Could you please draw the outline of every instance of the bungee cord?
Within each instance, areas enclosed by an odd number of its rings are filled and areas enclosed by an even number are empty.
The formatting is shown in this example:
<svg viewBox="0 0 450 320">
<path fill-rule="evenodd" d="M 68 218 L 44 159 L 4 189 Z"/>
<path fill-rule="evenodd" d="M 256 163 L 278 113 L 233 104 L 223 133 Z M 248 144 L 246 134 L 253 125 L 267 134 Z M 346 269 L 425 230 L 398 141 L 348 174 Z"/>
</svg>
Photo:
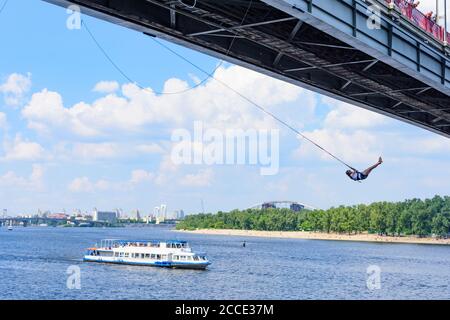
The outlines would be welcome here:
<svg viewBox="0 0 450 320">
<path fill-rule="evenodd" d="M 309 138 L 291 125 L 280 118 L 246 96 L 229 85 L 223 81 L 217 78 L 212 75 L 211 78 L 224 86 L 248 102 L 252 105 L 260 110 L 298 135 L 329 155 L 333 158 L 338 161 L 345 166 L 353 170 L 357 170 L 351 166 L 341 159 L 317 143 L 313 140 Z M 208 72 L 172 49 L 160 41 L 154 38 L 151 39 L 173 54 L 177 56 L 203 73 L 207 73 Z"/>
<path fill-rule="evenodd" d="M 277 116 L 232 87 L 223 81 L 215 77 L 214 74 L 223 63 L 223 59 L 211 73 L 207 71 L 174 50 L 154 37 L 150 37 L 156 43 L 206 75 L 206 78 L 193 86 L 181 91 L 175 92 L 156 92 L 142 86 L 130 77 L 117 65 L 90 30 L 88 26 L 84 20 L 82 20 L 82 24 L 92 40 L 110 63 L 126 80 L 134 84 L 142 90 L 149 91 L 158 95 L 175 95 L 184 93 L 192 90 L 200 86 L 210 79 L 214 80 L 221 84 L 261 111 L 275 120 L 302 138 L 306 140 L 345 166 L 353 170 L 358 171 L 343 160 L 314 141 L 282 119 Z M 242 26 L 244 23 L 252 6 L 253 0 L 251 0 L 240 24 Z M 228 56 L 237 38 L 237 33 L 236 33 L 229 46 L 225 55 Z M 181 0 L 179 2 L 187 7 L 192 8 Z M 193 7 L 198 3 L 195 0 Z M 4 7 L 8 0 L 5 1 Z"/>
</svg>

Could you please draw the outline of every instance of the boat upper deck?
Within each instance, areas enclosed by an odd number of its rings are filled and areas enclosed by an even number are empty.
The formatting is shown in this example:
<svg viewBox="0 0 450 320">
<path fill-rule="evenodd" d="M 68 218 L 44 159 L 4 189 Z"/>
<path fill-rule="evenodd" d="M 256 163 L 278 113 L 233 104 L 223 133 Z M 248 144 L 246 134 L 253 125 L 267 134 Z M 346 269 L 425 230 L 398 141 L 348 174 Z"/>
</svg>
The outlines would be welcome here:
<svg viewBox="0 0 450 320">
<path fill-rule="evenodd" d="M 146 249 L 150 248 L 159 249 L 178 249 L 186 251 L 190 251 L 190 247 L 187 241 L 173 240 L 164 241 L 150 240 L 129 240 L 109 239 L 105 239 L 101 241 L 100 246 L 95 245 L 97 249 L 102 249 L 111 250 L 119 248 L 132 248 L 134 249 L 139 248 Z"/>
</svg>

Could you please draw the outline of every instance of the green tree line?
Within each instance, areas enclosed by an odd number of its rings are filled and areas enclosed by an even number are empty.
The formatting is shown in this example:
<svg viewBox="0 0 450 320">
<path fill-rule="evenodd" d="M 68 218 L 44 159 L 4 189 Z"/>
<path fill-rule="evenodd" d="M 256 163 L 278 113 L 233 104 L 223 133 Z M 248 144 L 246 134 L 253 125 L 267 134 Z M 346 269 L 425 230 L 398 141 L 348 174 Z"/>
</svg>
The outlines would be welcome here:
<svg viewBox="0 0 450 320">
<path fill-rule="evenodd" d="M 445 238 L 450 232 L 450 196 L 436 196 L 431 199 L 422 200 L 418 199 L 407 200 L 400 202 L 378 202 L 367 205 L 362 204 L 353 206 L 345 206 L 335 207 L 325 210 L 303 210 L 299 212 L 295 212 L 288 209 L 262 209 L 234 210 L 230 212 L 219 212 L 215 214 L 205 214 L 189 215 L 177 225 L 177 229 L 191 230 L 196 229 L 234 229 L 276 231 L 310 231 L 332 233 L 356 234 L 366 232 L 376 234 L 392 236 L 413 235 L 424 237 L 432 235 Z"/>
</svg>

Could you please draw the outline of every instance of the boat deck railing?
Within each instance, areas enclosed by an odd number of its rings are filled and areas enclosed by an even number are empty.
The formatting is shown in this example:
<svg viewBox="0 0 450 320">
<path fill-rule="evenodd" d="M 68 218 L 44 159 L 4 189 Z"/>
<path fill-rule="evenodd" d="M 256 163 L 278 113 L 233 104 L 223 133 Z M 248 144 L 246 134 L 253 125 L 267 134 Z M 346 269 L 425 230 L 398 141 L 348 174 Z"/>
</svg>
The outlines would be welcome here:
<svg viewBox="0 0 450 320">
<path fill-rule="evenodd" d="M 110 248 L 108 249 L 123 247 L 156 247 L 154 248 L 160 247 L 161 243 L 165 243 L 167 248 L 175 248 L 184 249 L 188 250 L 190 247 L 186 241 L 172 240 L 165 241 L 149 240 L 127 240 L 109 239 L 101 240 L 100 247 L 103 248 Z"/>
</svg>

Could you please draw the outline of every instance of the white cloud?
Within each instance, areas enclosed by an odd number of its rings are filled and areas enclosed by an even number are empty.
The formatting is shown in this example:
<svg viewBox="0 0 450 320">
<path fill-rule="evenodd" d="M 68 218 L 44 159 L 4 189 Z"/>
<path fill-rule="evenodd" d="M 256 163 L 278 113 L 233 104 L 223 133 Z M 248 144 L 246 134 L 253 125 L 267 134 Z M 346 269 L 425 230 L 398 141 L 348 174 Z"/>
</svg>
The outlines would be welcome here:
<svg viewBox="0 0 450 320">
<path fill-rule="evenodd" d="M 333 108 L 327 115 L 324 121 L 324 127 L 329 128 L 350 129 L 354 129 L 358 128 L 362 129 L 373 128 L 381 125 L 385 125 L 388 121 L 387 117 L 365 109 L 351 105 L 341 101 L 327 97 L 324 97 L 322 100 L 325 104 Z"/>
<path fill-rule="evenodd" d="M 72 153 L 74 157 L 86 160 L 106 159 L 115 157 L 120 154 L 118 145 L 114 143 L 75 143 L 72 150 Z"/>
<path fill-rule="evenodd" d="M 31 74 L 24 75 L 16 73 L 12 73 L 7 79 L 4 83 L 0 85 L 0 91 L 4 94 L 5 104 L 12 106 L 17 106 L 22 102 L 25 95 L 31 88 Z"/>
<path fill-rule="evenodd" d="M 134 185 L 144 182 L 149 182 L 153 180 L 154 178 L 154 174 L 145 170 L 133 170 L 131 174 L 131 176 L 130 183 Z"/>
<path fill-rule="evenodd" d="M 93 89 L 94 92 L 105 93 L 111 93 L 117 91 L 119 88 L 119 84 L 115 81 L 100 81 L 102 82 L 98 82 Z"/>
<path fill-rule="evenodd" d="M 166 185 L 170 184 L 171 181 L 176 181 L 178 170 L 179 172 L 180 166 L 180 165 L 175 164 L 172 160 L 171 156 L 169 155 L 165 155 L 160 162 L 158 173 L 155 178 L 155 183 L 159 185 Z"/>
<path fill-rule="evenodd" d="M 15 172 L 11 171 L 6 172 L 4 175 L 0 176 L 0 187 L 16 188 L 23 189 L 38 190 L 42 189 L 43 185 L 44 169 L 41 165 L 33 164 L 31 173 L 29 177 L 18 176 Z"/>
<path fill-rule="evenodd" d="M 169 129 L 175 127 L 191 125 L 194 120 L 202 120 L 210 126 L 218 128 L 261 128 L 274 127 L 274 121 L 266 116 L 239 96 L 216 81 L 210 80 L 203 85 L 180 95 L 156 95 L 149 89 L 144 91 L 133 84 L 126 84 L 122 86 L 120 94 L 110 94 L 94 101 L 91 105 L 82 101 L 69 108 L 64 107 L 60 94 L 46 90 L 33 94 L 32 99 L 22 112 L 30 128 L 43 132 L 59 131 L 68 132 L 80 136 L 88 137 L 106 135 L 115 135 L 121 133 L 141 133 L 145 131 L 161 132 L 161 126 Z M 304 90 L 292 85 L 237 66 L 226 68 L 219 68 L 214 75 L 254 101 L 269 109 L 274 108 L 281 104 L 295 101 Z M 184 89 L 188 87 L 187 83 L 177 79 L 169 79 L 164 86 L 164 90 L 170 92 Z"/>
<path fill-rule="evenodd" d="M 446 155 L 450 150 L 450 140 L 446 138 L 424 131 L 410 131 L 402 130 L 402 123 L 379 114 L 323 96 L 322 101 L 332 108 L 324 117 L 321 127 L 311 131 L 303 132 L 306 136 L 349 164 L 369 164 L 376 161 L 378 155 L 386 156 L 389 162 L 402 159 L 435 155 Z M 305 159 L 318 157 L 323 160 L 335 161 L 329 155 L 304 139 L 300 139 L 300 147 L 293 152 L 295 156 Z"/>
<path fill-rule="evenodd" d="M 43 91 L 33 94 L 31 100 L 22 111 L 22 115 L 27 119 L 29 128 L 36 130 L 41 133 L 50 133 L 52 130 L 59 133 L 68 131 L 81 136 L 94 136 L 99 134 L 99 132 L 83 122 L 83 111 L 86 107 L 82 102 L 69 109 L 64 108 L 62 98 L 58 93 L 49 91 L 45 88 Z"/>
<path fill-rule="evenodd" d="M 95 188 L 99 190 L 104 191 L 111 189 L 111 188 L 115 186 L 109 181 L 104 179 L 99 179 L 95 184 Z"/>
<path fill-rule="evenodd" d="M 155 154 L 164 153 L 164 150 L 159 144 L 155 143 L 149 143 L 147 144 L 141 144 L 137 145 L 135 149 L 140 153 L 147 154 Z"/>
<path fill-rule="evenodd" d="M 126 181 L 116 181 L 101 179 L 94 181 L 85 176 L 81 177 L 74 178 L 68 185 L 69 191 L 76 193 L 88 193 L 100 191 L 127 191 L 131 190 L 138 185 L 142 183 L 148 182 L 152 182 L 154 178 L 154 174 L 150 172 L 141 169 L 137 169 L 132 171 L 130 175 L 130 179 Z"/>
<path fill-rule="evenodd" d="M 25 140 L 19 135 L 16 135 L 14 141 L 5 141 L 4 144 L 5 154 L 2 158 L 2 160 L 7 161 L 34 161 L 45 158 L 45 152 L 43 147 L 38 143 Z"/>
<path fill-rule="evenodd" d="M 430 155 L 441 154 L 445 155 L 450 153 L 450 139 L 442 136 L 434 135 L 433 136 L 422 138 L 415 138 L 412 145 L 407 139 L 403 139 L 403 143 L 398 143 L 398 148 L 410 154 L 423 155 Z"/>
<path fill-rule="evenodd" d="M 214 176 L 213 172 L 211 168 L 207 168 L 209 169 L 203 169 L 198 172 L 199 173 L 193 174 L 188 174 L 183 177 L 180 182 L 180 185 L 184 186 L 193 187 L 203 187 L 210 186 Z"/>
<path fill-rule="evenodd" d="M 365 131 L 359 130 L 349 133 L 338 130 L 319 129 L 311 132 L 305 132 L 306 136 L 336 156 L 350 163 L 369 163 L 375 161 L 380 154 L 382 149 L 378 137 L 375 135 Z M 301 158 L 318 157 L 323 160 L 334 160 L 332 157 L 312 144 L 308 141 L 301 139 L 300 149 L 296 150 L 296 155 Z"/>
<path fill-rule="evenodd" d="M 7 126 L 7 117 L 5 113 L 0 112 L 0 129 L 5 129 Z"/>
<path fill-rule="evenodd" d="M 90 181 L 88 177 L 78 177 L 80 178 L 76 178 L 69 183 L 68 189 L 72 192 L 77 192 L 75 193 L 84 192 L 89 192 L 93 191 L 94 187 L 94 186 Z"/>
</svg>

